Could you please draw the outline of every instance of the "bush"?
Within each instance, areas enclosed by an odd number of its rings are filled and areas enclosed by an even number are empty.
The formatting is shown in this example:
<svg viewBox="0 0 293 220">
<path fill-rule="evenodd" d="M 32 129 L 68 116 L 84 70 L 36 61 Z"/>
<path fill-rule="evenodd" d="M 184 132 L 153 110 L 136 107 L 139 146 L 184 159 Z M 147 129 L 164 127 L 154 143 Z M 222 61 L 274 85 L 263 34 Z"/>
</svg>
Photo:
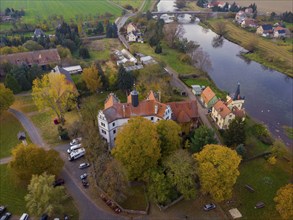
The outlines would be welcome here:
<svg viewBox="0 0 293 220">
<path fill-rule="evenodd" d="M 58 126 L 58 130 L 59 136 L 61 140 L 69 140 L 69 138 L 68 131 L 64 128 L 62 126 Z"/>
<path fill-rule="evenodd" d="M 236 149 L 237 154 L 241 156 L 242 158 L 246 158 L 247 152 L 247 151 L 244 145 L 242 144 L 241 144 L 237 146 Z"/>
<path fill-rule="evenodd" d="M 267 159 L 267 160 L 271 165 L 275 165 L 277 161 L 275 156 L 272 156 Z"/>
</svg>

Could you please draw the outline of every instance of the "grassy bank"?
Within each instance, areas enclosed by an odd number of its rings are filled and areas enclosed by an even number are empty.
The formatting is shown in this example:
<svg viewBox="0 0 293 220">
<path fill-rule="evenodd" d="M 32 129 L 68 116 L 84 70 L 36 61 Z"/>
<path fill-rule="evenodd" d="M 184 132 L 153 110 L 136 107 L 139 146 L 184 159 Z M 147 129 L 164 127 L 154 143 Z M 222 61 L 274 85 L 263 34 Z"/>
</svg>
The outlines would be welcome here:
<svg viewBox="0 0 293 220">
<path fill-rule="evenodd" d="M 288 44 L 281 43 L 278 41 L 275 42 L 270 39 L 266 39 L 258 36 L 254 33 L 249 32 L 238 26 L 231 21 L 222 19 L 221 20 L 217 19 L 213 19 L 206 21 L 210 28 L 212 28 L 215 32 L 216 22 L 222 22 L 226 24 L 227 34 L 224 36 L 229 40 L 240 45 L 245 48 L 252 41 L 257 40 L 257 51 L 251 54 L 247 54 L 246 57 L 262 64 L 263 65 L 281 72 L 293 78 L 292 59 L 292 46 L 289 42 Z"/>
<path fill-rule="evenodd" d="M 10 156 L 12 148 L 21 142 L 17 139 L 17 133 L 20 131 L 25 131 L 20 122 L 10 113 L 6 111 L 4 111 L 0 116 L 0 158 L 2 158 Z"/>
<path fill-rule="evenodd" d="M 200 71 L 191 65 L 184 63 L 180 60 L 180 56 L 184 55 L 184 54 L 177 51 L 178 50 L 170 49 L 166 44 L 162 44 L 163 51 L 161 54 L 157 54 L 154 52 L 154 48 L 152 48 L 149 44 L 145 43 L 144 44 L 136 43 L 130 46 L 132 52 L 138 52 L 142 53 L 146 55 L 149 55 L 153 57 L 158 61 L 163 62 L 168 65 L 178 73 L 181 74 L 197 74 L 197 75 L 201 74 L 201 71 Z"/>
</svg>

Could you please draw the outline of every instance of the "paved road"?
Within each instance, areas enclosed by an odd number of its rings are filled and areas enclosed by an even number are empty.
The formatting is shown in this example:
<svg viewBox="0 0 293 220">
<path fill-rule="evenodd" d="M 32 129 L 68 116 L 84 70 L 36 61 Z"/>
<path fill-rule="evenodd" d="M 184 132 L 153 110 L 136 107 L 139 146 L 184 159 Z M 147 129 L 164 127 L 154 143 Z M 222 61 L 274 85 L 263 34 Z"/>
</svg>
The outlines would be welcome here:
<svg viewBox="0 0 293 220">
<path fill-rule="evenodd" d="M 14 115 L 21 123 L 24 128 L 25 128 L 27 132 L 30 137 L 31 141 L 36 145 L 43 148 L 48 149 L 48 147 L 42 139 L 42 138 L 39 133 L 37 128 L 34 125 L 29 118 L 28 118 L 21 112 L 15 109 L 11 108 L 8 111 Z"/>
<path fill-rule="evenodd" d="M 208 111 L 207 113 L 207 109 L 203 107 L 197 98 L 192 92 L 190 88 L 183 83 L 178 77 L 178 73 L 174 71 L 171 67 L 168 66 L 164 69 L 172 76 L 171 85 L 178 88 L 182 91 L 186 92 L 190 100 L 195 100 L 197 101 L 198 111 L 201 121 L 208 127 L 213 130 L 215 130 L 214 129 L 207 117 Z M 221 143 L 220 139 L 216 133 L 215 134 L 215 138 L 217 139 L 218 143 Z"/>
<path fill-rule="evenodd" d="M 60 177 L 64 178 L 66 188 L 78 206 L 79 214 L 81 220 L 99 220 L 97 219 L 110 220 L 123 219 L 124 217 L 115 214 L 111 210 L 108 212 L 97 206 L 91 199 L 88 194 L 90 194 L 82 186 L 79 177 L 84 171 L 78 169 L 78 165 L 81 161 L 68 162 L 66 150 L 67 150 L 70 144 L 63 144 L 52 148 L 58 151 L 61 157 L 65 162 L 65 164 L 61 173 Z M 44 141 L 40 135 L 38 130 L 31 121 L 27 118 L 25 114 L 14 109 L 9 109 L 9 113 L 10 111 L 19 120 L 30 137 L 33 143 L 47 150 L 51 149 L 44 143 Z M 0 164 L 4 164 L 8 163 L 11 159 L 11 157 L 7 157 L 0 160 Z"/>
</svg>

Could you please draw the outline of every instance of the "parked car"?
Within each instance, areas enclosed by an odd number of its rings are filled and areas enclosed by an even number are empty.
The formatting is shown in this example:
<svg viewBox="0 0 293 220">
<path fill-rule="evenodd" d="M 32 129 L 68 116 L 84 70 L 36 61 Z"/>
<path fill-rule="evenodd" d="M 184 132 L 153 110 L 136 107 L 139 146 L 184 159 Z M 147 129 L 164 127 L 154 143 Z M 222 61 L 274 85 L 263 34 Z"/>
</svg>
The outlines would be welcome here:
<svg viewBox="0 0 293 220">
<path fill-rule="evenodd" d="M 64 179 L 58 178 L 60 179 L 55 180 L 53 184 L 54 187 L 64 185 L 65 182 Z"/>
<path fill-rule="evenodd" d="M 80 143 L 82 140 L 82 138 L 80 137 L 78 138 L 73 139 L 70 143 L 71 146 L 75 145 L 80 144 Z"/>
<path fill-rule="evenodd" d="M 11 216 L 12 214 L 10 212 L 6 212 L 0 219 L 1 220 L 8 220 Z"/>
<path fill-rule="evenodd" d="M 85 173 L 81 175 L 80 178 L 82 180 L 87 178 L 87 173 Z"/>
<path fill-rule="evenodd" d="M 262 202 L 258 202 L 255 206 L 254 208 L 257 209 L 265 207 L 265 204 Z"/>
<path fill-rule="evenodd" d="M 216 205 L 212 203 L 208 204 L 206 204 L 204 205 L 204 209 L 205 211 L 209 211 L 216 208 Z"/>
<path fill-rule="evenodd" d="M 44 213 L 41 217 L 40 220 L 48 220 L 48 215 Z"/>
<path fill-rule="evenodd" d="M 6 209 L 6 207 L 4 206 L 0 206 L 0 214 L 1 216 L 2 212 L 3 214 Z"/>
<path fill-rule="evenodd" d="M 82 183 L 85 188 L 89 187 L 89 184 L 87 180 L 86 179 L 82 179 Z"/>
<path fill-rule="evenodd" d="M 28 220 L 29 219 L 29 215 L 27 213 L 23 213 L 21 217 L 20 216 L 20 220 Z"/>
<path fill-rule="evenodd" d="M 80 169 L 84 169 L 90 166 L 90 164 L 88 163 L 81 163 L 79 166 Z"/>
</svg>

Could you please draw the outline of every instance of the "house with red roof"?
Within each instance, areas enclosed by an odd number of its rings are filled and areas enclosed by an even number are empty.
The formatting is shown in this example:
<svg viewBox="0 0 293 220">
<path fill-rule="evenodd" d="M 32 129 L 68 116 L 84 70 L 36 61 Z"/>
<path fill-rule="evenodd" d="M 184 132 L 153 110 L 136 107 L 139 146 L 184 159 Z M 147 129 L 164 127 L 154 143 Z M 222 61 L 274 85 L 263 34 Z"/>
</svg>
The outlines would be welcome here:
<svg viewBox="0 0 293 220">
<path fill-rule="evenodd" d="M 220 101 L 222 100 L 217 101 L 213 107 L 212 108 L 211 116 L 213 120 L 217 125 L 220 129 L 227 129 L 229 126 L 232 120 L 238 117 L 242 118 L 242 120 L 245 120 L 245 111 L 243 108 L 243 106 L 245 98 L 240 96 L 240 84 L 238 84 L 236 91 L 233 96 L 227 95 L 226 100 L 226 102 Z"/>
<path fill-rule="evenodd" d="M 218 99 L 217 97 L 210 87 L 209 86 L 207 87 L 203 90 L 201 94 L 200 99 L 202 103 L 206 108 L 210 108 L 216 103 Z"/>
</svg>

